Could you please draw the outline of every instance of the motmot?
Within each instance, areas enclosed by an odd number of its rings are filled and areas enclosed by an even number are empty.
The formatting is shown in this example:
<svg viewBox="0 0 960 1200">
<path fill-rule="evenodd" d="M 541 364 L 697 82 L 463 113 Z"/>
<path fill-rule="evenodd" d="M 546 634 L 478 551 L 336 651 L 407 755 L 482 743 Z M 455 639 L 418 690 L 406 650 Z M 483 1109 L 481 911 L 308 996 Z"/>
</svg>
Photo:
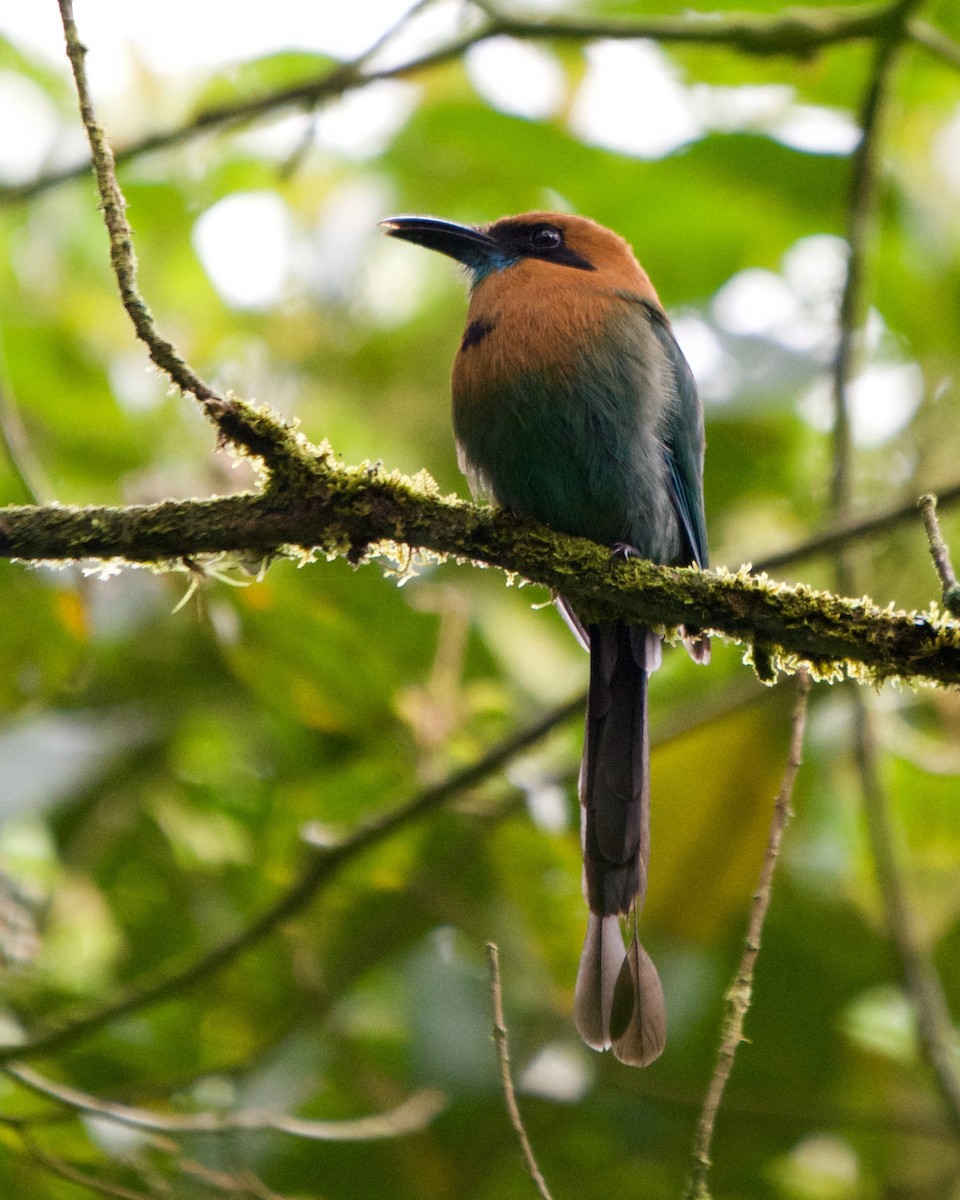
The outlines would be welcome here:
<svg viewBox="0 0 960 1200">
<path fill-rule="evenodd" d="M 703 491 L 704 430 L 702 409 L 692 374 L 651 281 L 623 237 L 585 217 L 551 212 L 531 212 L 472 227 L 424 216 L 397 216 L 381 223 L 388 234 L 443 253 L 461 263 L 470 278 L 469 310 L 452 374 L 453 422 L 460 464 L 475 494 L 562 531 L 664 564 L 708 566 Z M 665 1000 L 657 970 L 637 937 L 637 921 L 646 893 L 649 852 L 649 785 L 648 676 L 660 663 L 661 637 L 644 626 L 623 621 L 585 624 L 562 596 L 556 603 L 591 654 L 585 740 L 580 782 L 583 888 L 590 914 L 573 997 L 575 1023 L 585 1043 L 631 1065 L 646 1066 L 662 1053 L 666 1036 Z M 684 639 L 694 659 L 706 662 L 710 644 L 703 634 Z M 626 949 L 620 921 L 632 916 L 634 926 Z"/>
</svg>

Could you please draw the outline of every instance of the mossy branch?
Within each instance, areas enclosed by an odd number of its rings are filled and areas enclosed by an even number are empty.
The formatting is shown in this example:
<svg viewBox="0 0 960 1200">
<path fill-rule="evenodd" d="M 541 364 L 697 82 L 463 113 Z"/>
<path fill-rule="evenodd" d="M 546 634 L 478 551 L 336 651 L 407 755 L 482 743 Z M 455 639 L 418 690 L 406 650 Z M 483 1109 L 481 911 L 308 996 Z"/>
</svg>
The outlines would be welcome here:
<svg viewBox="0 0 960 1200">
<path fill-rule="evenodd" d="M 55 505 L 0 508 L 0 556 L 47 564 L 90 558 L 163 568 L 184 560 L 237 553 L 301 557 L 314 551 L 347 557 L 353 564 L 382 555 L 406 568 L 413 552 L 497 567 L 567 596 L 588 619 L 625 618 L 657 626 L 706 628 L 749 645 L 766 665 L 765 677 L 806 664 L 817 677 L 853 676 L 874 681 L 892 677 L 942 683 L 960 683 L 960 625 L 934 611 L 922 614 L 879 608 L 867 599 L 848 600 L 804 586 L 788 587 L 742 570 L 736 574 L 659 566 L 640 559 L 612 559 L 607 549 L 584 539 L 565 536 L 515 514 L 441 496 L 433 480 L 424 474 L 413 479 L 368 465 L 346 466 L 324 448 L 314 448 L 270 415 L 242 405 L 245 430 L 261 430 L 275 466 L 261 492 L 212 499 L 171 501 L 149 506 L 74 508 Z"/>
</svg>

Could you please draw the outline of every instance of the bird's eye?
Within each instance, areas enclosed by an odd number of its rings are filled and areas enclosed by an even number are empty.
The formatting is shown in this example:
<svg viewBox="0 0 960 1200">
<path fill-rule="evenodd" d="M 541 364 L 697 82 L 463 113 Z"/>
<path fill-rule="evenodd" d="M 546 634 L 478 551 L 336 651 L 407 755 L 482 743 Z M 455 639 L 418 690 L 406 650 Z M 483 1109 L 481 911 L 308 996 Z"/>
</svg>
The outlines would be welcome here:
<svg viewBox="0 0 960 1200">
<path fill-rule="evenodd" d="M 531 231 L 530 238 L 531 246 L 538 251 L 548 251 L 558 248 L 563 242 L 562 232 L 554 226 L 544 225 L 536 227 Z"/>
</svg>

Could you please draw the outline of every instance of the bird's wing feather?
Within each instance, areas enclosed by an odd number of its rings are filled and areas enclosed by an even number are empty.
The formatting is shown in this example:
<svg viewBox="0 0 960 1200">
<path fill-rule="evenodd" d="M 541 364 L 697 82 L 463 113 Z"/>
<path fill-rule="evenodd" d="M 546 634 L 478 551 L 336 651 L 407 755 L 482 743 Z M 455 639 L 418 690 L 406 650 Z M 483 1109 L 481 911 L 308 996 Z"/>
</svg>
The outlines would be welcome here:
<svg viewBox="0 0 960 1200">
<path fill-rule="evenodd" d="M 702 474 L 704 443 L 703 418 L 693 375 L 663 313 L 652 305 L 646 304 L 651 327 L 665 354 L 673 374 L 676 391 L 676 403 L 666 415 L 664 435 L 664 446 L 674 505 L 688 540 L 692 560 L 703 569 L 708 565 L 707 542 L 702 490 Z"/>
</svg>

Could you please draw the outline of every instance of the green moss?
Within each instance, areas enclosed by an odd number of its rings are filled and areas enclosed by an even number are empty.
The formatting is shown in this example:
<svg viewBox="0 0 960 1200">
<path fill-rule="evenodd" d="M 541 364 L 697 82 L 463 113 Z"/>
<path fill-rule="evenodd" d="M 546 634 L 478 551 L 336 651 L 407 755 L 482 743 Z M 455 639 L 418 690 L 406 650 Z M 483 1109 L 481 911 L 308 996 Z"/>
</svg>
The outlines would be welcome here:
<svg viewBox="0 0 960 1200">
<path fill-rule="evenodd" d="M 0 510 L 0 553 L 23 560 L 63 562 L 89 558 L 168 569 L 184 560 L 215 565 L 223 554 L 254 556 L 261 562 L 282 554 L 303 564 L 317 555 L 344 556 L 356 566 L 377 559 L 403 583 L 423 561 L 438 562 L 449 556 L 471 565 L 500 567 L 511 577 L 538 582 L 571 599 L 586 621 L 626 619 L 668 631 L 687 624 L 748 645 L 745 657 L 765 683 L 804 667 L 819 681 L 848 677 L 873 684 L 892 678 L 949 684 L 960 683 L 960 624 L 934 606 L 925 614 L 878 607 L 867 597 L 848 599 L 802 585 L 790 587 L 763 574 L 664 567 L 639 559 L 612 558 L 606 546 L 559 534 L 518 515 L 444 496 L 426 471 L 411 477 L 367 462 L 354 466 L 339 462 L 327 444 L 315 446 L 269 411 L 231 400 L 225 417 L 247 454 L 261 459 L 266 480 L 259 491 L 210 500 L 190 500 L 143 507 L 84 509 L 21 506 Z"/>
</svg>

